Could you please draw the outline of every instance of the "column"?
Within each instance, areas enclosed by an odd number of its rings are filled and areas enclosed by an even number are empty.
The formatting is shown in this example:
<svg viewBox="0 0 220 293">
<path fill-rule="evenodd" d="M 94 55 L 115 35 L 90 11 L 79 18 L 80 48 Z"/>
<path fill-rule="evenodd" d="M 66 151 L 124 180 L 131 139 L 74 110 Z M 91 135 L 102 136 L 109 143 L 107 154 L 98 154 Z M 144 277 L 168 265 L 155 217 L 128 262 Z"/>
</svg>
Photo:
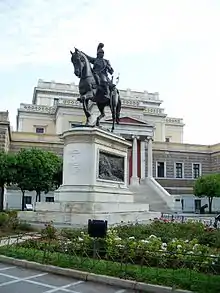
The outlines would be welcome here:
<svg viewBox="0 0 220 293">
<path fill-rule="evenodd" d="M 127 159 L 127 175 L 128 173 L 127 178 L 127 185 L 131 184 L 130 183 L 130 161 L 132 149 L 129 148 L 128 150 Z"/>
<path fill-rule="evenodd" d="M 145 179 L 145 167 L 146 163 L 145 152 L 146 141 L 144 140 L 145 141 L 141 141 L 140 149 L 141 153 L 140 160 L 141 158 L 141 180 Z"/>
<path fill-rule="evenodd" d="M 147 141 L 148 139 L 148 177 L 152 177 L 153 175 L 153 161 L 152 146 L 152 139 L 153 141 L 152 137 L 148 137 Z"/>
<path fill-rule="evenodd" d="M 131 185 L 137 185 L 135 186 L 139 185 L 139 179 L 137 175 L 137 141 L 138 137 L 136 136 L 132 136 L 133 141 L 132 148 L 132 170 Z"/>
</svg>

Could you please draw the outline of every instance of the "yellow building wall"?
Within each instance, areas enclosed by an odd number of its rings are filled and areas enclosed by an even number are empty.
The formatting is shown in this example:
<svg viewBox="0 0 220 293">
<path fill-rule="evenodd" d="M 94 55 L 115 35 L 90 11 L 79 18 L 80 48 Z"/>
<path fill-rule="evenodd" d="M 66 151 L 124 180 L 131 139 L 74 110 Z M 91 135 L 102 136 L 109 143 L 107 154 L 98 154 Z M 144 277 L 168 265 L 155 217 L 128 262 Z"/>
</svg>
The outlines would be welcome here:
<svg viewBox="0 0 220 293">
<path fill-rule="evenodd" d="M 30 116 L 28 117 L 24 117 L 19 119 L 19 131 L 24 132 L 36 132 L 36 127 L 44 127 L 45 129 L 45 133 L 48 134 L 55 134 L 56 132 L 55 122 L 53 119 L 46 117 L 41 117 L 35 118 Z"/>
<path fill-rule="evenodd" d="M 170 142 L 177 143 L 182 143 L 183 141 L 183 126 L 173 125 L 165 125 L 165 138 L 169 138 L 170 140 Z"/>
</svg>

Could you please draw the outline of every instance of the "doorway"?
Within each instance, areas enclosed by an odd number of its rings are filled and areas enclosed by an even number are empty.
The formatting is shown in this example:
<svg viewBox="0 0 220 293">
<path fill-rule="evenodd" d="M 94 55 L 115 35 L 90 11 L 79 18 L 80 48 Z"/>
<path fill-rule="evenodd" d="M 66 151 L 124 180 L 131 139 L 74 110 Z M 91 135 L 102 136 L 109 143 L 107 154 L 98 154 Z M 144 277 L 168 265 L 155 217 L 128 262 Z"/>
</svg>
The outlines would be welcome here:
<svg viewBox="0 0 220 293">
<path fill-rule="evenodd" d="M 157 176 L 156 177 L 160 178 L 164 178 L 165 176 L 165 163 L 163 162 L 157 162 L 157 171 L 156 169 L 157 173 Z"/>
</svg>

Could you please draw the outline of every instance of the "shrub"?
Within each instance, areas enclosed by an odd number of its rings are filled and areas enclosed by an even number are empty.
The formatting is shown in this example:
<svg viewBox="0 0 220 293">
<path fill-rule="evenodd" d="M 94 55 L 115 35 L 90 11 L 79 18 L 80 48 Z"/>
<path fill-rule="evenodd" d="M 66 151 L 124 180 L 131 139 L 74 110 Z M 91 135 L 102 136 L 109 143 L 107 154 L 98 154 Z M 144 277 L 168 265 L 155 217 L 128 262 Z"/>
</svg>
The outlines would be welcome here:
<svg viewBox="0 0 220 293">
<path fill-rule="evenodd" d="M 26 232 L 31 231 L 29 232 L 33 231 L 33 230 L 32 226 L 28 223 L 24 221 L 22 221 L 18 223 L 17 228 L 19 231 L 24 231 Z"/>
<path fill-rule="evenodd" d="M 43 238 L 51 240 L 54 239 L 58 238 L 57 237 L 57 229 L 53 226 L 53 222 L 49 222 L 51 223 L 45 224 L 45 228 L 43 230 L 42 228 L 41 234 Z"/>
<path fill-rule="evenodd" d="M 0 212 L 0 227 L 4 227 L 7 226 L 9 218 L 8 214 L 3 212 Z"/>
</svg>

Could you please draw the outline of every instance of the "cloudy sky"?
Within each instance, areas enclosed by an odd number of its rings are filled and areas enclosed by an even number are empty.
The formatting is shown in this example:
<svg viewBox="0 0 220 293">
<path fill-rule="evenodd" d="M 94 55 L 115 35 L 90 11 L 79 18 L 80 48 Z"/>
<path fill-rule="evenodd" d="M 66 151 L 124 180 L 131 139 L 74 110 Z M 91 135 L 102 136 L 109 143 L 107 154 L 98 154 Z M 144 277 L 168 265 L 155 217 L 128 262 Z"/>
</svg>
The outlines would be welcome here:
<svg viewBox="0 0 220 293">
<path fill-rule="evenodd" d="M 91 55 L 95 55 L 98 42 L 105 43 L 105 55 L 111 62 L 116 72 L 120 72 L 120 88 L 129 88 L 142 91 L 159 92 L 167 114 L 172 117 L 182 117 L 186 125 L 184 137 L 185 142 L 210 144 L 220 142 L 219 120 L 220 116 L 220 0 L 96 0 L 0 0 L 0 93 L 1 105 L 0 110 L 9 110 L 12 123 L 15 127 L 15 118 L 20 102 L 31 103 L 33 90 L 39 78 L 46 80 L 53 80 L 61 82 L 79 82 L 73 74 L 73 69 L 70 61 L 69 50 L 75 46 Z"/>
</svg>

